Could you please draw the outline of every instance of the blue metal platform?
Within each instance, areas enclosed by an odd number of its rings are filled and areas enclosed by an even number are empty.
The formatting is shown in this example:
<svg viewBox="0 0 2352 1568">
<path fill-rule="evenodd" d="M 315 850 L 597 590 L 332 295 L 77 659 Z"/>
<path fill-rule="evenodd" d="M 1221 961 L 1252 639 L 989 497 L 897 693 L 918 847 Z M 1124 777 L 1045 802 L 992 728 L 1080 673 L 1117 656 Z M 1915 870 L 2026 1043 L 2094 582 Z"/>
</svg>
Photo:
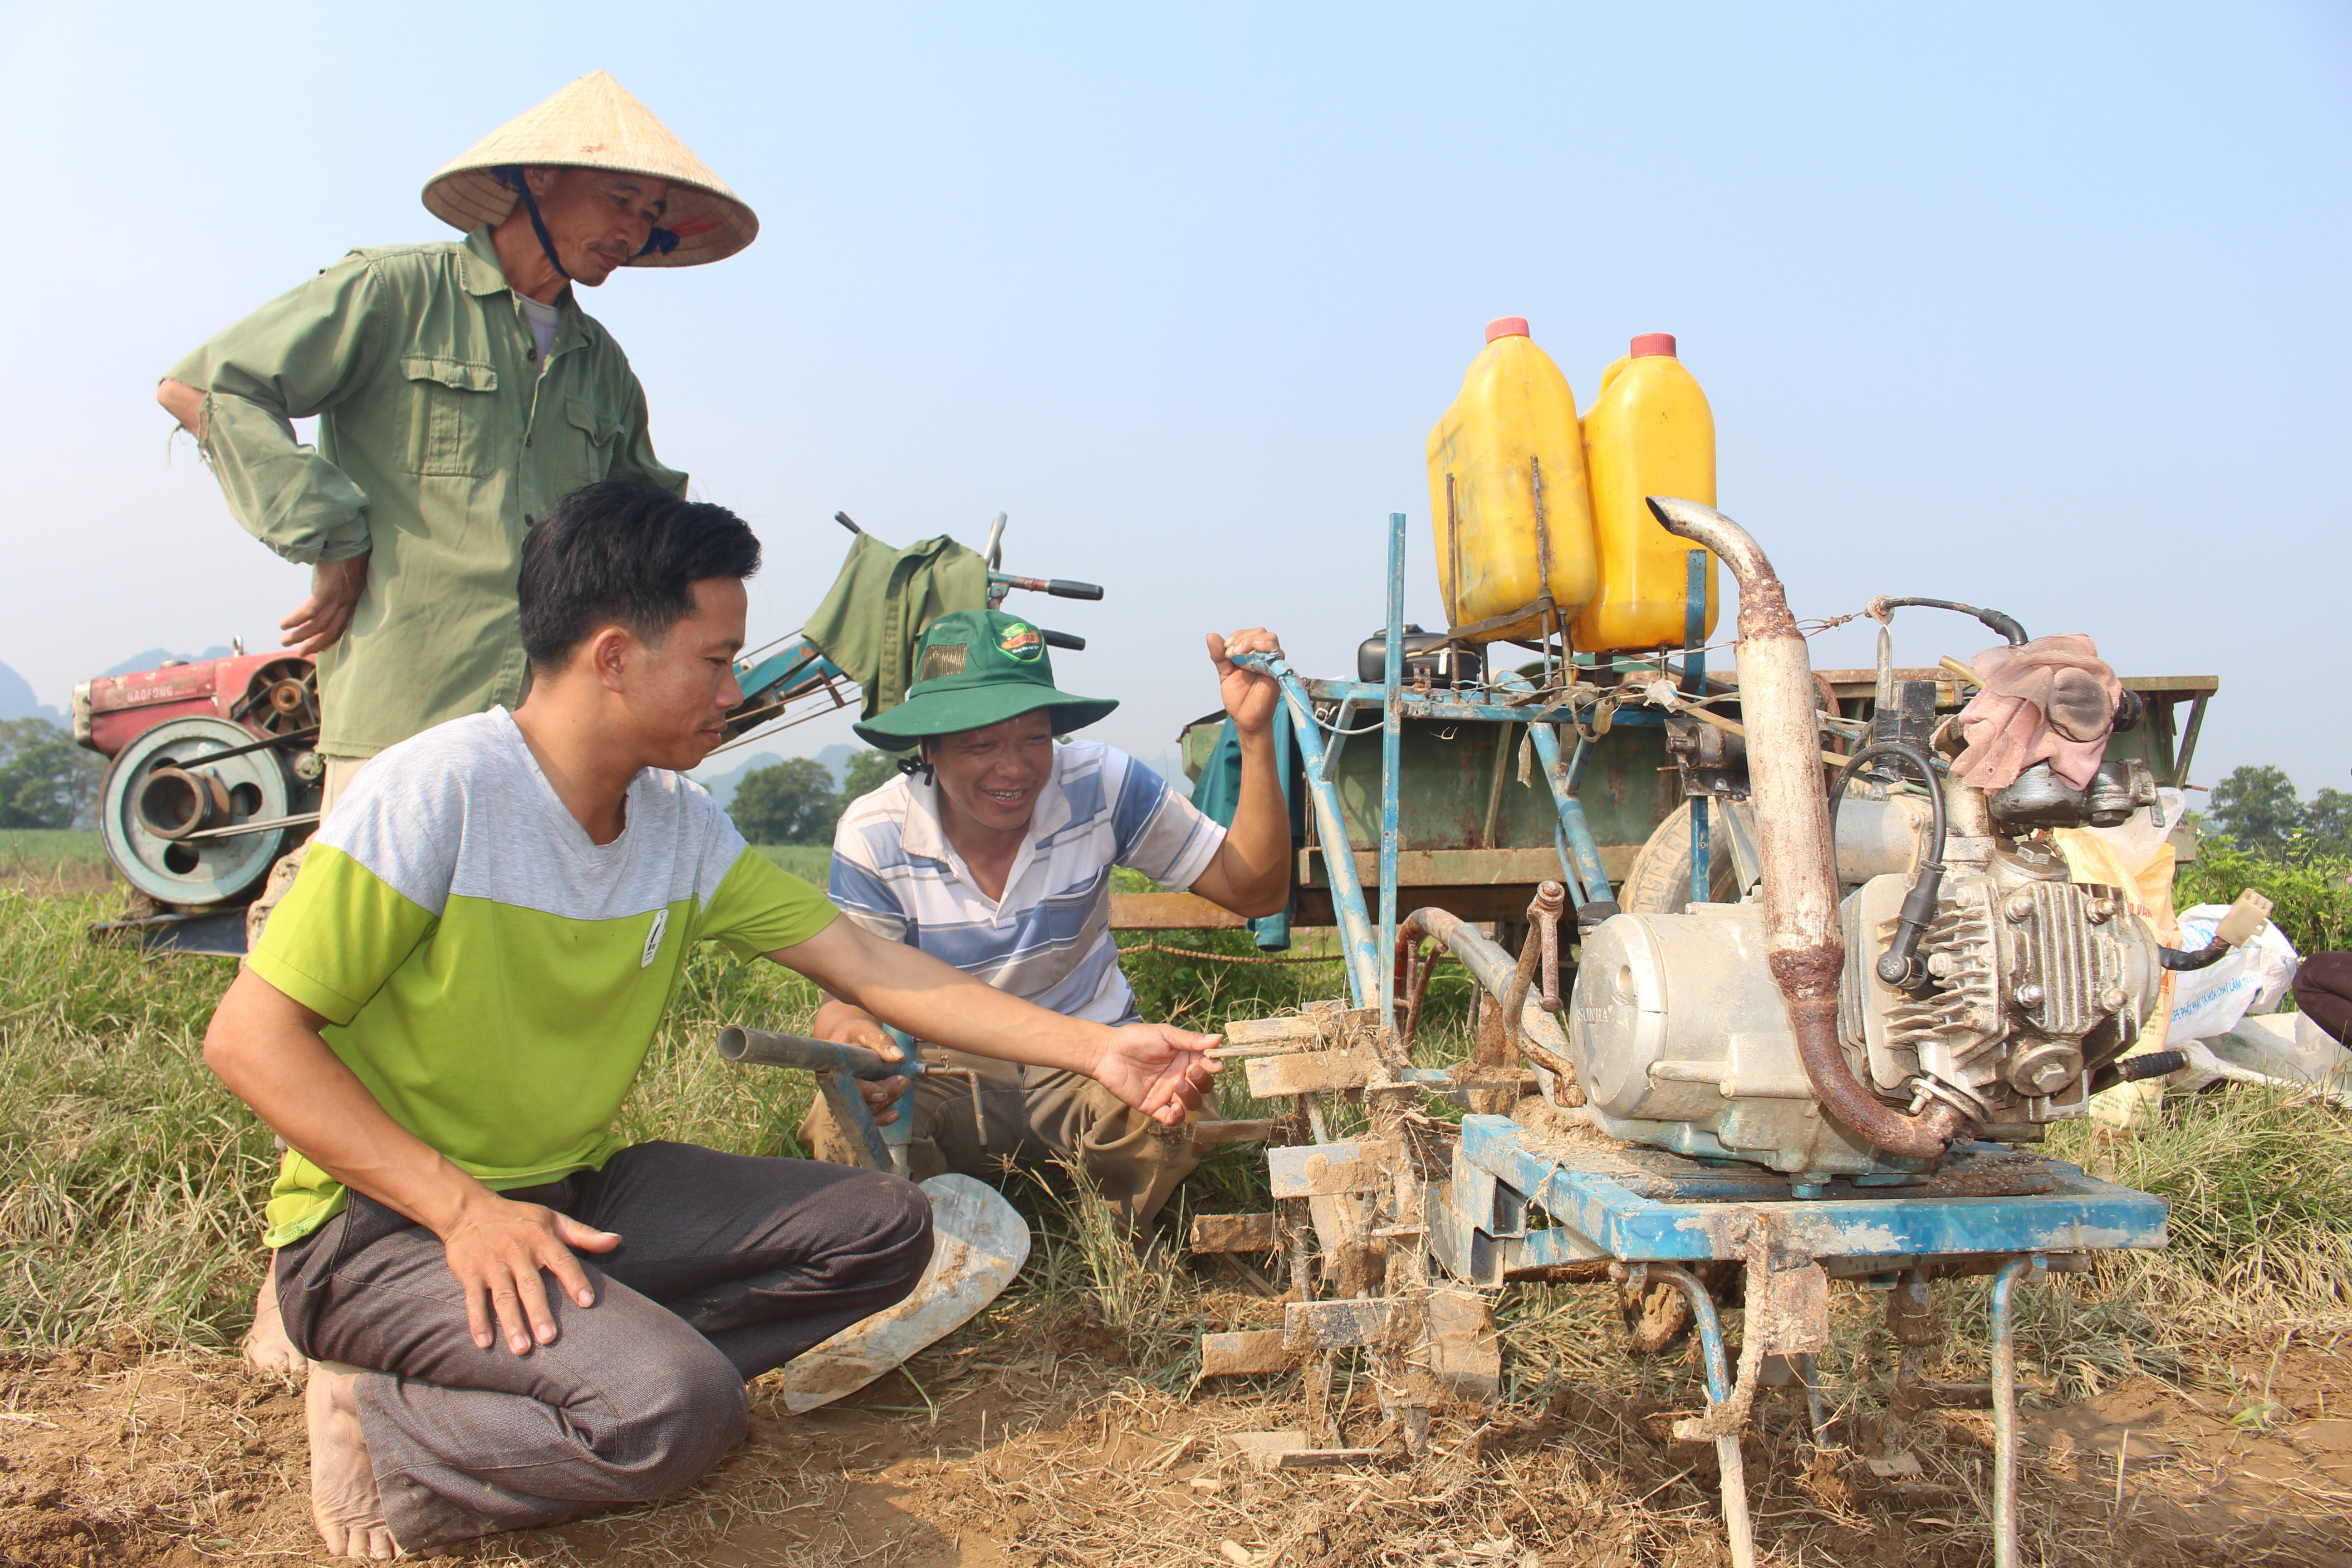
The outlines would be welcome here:
<svg viewBox="0 0 2352 1568">
<path fill-rule="evenodd" d="M 1449 1273 L 1467 1283 L 1490 1288 L 1513 1272 L 1597 1260 L 1681 1263 L 1743 1258 L 1747 1221 L 1762 1223 L 1777 1247 L 1817 1259 L 1834 1277 L 1871 1276 L 1924 1266 L 2032 1254 L 2059 1255 L 2166 1246 L 2167 1205 L 2159 1198 L 2094 1178 L 2065 1163 L 1978 1144 L 1976 1151 L 2002 1167 L 1981 1185 L 2021 1190 L 1967 1196 L 1968 1159 L 1959 1159 L 1948 1186 L 1857 1190 L 1854 1197 L 1790 1198 L 1787 1183 L 1742 1170 L 1711 1168 L 1597 1139 L 1545 1138 L 1500 1115 L 1465 1116 L 1447 1200 L 1431 1205 L 1432 1247 Z"/>
</svg>

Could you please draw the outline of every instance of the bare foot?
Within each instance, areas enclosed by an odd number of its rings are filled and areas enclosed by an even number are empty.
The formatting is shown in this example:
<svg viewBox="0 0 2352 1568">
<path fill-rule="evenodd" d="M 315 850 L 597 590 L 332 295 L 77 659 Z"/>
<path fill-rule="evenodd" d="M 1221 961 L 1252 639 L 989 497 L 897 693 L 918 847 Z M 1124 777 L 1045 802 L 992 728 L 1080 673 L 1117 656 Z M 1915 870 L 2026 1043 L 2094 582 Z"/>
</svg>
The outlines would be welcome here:
<svg viewBox="0 0 2352 1568">
<path fill-rule="evenodd" d="M 330 1555 L 387 1562 L 400 1553 L 385 1519 L 356 1407 L 353 1386 L 359 1369 L 324 1362 L 311 1363 L 306 1399 L 314 1524 Z"/>
<path fill-rule="evenodd" d="M 308 1373 L 310 1363 L 291 1343 L 281 1321 L 277 1289 L 277 1259 L 274 1253 L 256 1301 L 253 1324 L 239 1346 L 247 1361 L 257 1370 L 299 1381 Z"/>
</svg>

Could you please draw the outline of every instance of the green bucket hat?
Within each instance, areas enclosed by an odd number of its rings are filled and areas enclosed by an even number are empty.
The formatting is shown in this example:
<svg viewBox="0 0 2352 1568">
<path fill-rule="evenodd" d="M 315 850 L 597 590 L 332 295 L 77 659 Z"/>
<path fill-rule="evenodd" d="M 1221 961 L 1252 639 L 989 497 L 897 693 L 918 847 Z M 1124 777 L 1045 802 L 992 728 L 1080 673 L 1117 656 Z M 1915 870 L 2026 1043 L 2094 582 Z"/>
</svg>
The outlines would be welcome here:
<svg viewBox="0 0 2352 1568">
<path fill-rule="evenodd" d="M 925 630 L 917 651 L 915 679 L 903 703 L 853 728 L 860 738 L 884 751 L 905 751 L 925 738 L 982 728 L 1040 709 L 1051 709 L 1054 732 L 1061 735 L 1097 721 L 1117 709 L 1117 700 L 1079 698 L 1056 689 L 1043 634 L 1033 625 L 1002 611 L 960 611 L 939 617 Z"/>
</svg>

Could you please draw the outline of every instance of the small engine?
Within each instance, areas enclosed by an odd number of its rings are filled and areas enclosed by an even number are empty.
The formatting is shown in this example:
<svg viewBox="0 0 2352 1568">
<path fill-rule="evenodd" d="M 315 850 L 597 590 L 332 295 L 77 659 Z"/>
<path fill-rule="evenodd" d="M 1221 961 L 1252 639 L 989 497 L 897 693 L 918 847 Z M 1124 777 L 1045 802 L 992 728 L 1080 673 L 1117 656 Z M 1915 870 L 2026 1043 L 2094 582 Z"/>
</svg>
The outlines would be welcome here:
<svg viewBox="0 0 2352 1568">
<path fill-rule="evenodd" d="M 1962 751 L 1952 722 L 1937 723 L 1933 681 L 1896 681 L 1885 633 L 1872 731 L 1824 791 L 1815 678 L 1781 584 L 1752 536 L 1708 506 L 1653 497 L 1648 506 L 1668 530 L 1714 550 L 1741 587 L 1738 652 L 1741 757 L 1717 743 L 1714 763 L 1681 747 L 1685 788 L 1735 818 L 1734 844 L 1754 841 L 1759 876 L 1743 902 L 1611 917 L 1586 939 L 1570 1005 L 1569 1054 L 1586 1118 L 1605 1133 L 1702 1159 L 1739 1160 L 1790 1173 L 1793 1190 L 1819 1192 L 1831 1177 L 1897 1187 L 1926 1178 L 1957 1143 L 2038 1140 L 2048 1123 L 2081 1114 L 2158 1008 L 2163 973 L 2221 956 L 2168 952 L 2138 918 L 2126 890 L 2074 882 L 2049 829 L 2116 824 L 2160 804 L 2145 764 L 2081 750 L 2141 716 L 2083 639 L 2032 645 L 2012 617 L 1942 599 L 1878 599 L 1872 607 L 1883 623 L 1896 605 L 1925 605 L 1972 615 L 2010 643 L 1996 668 L 2042 672 L 2000 692 L 1984 718 L 1988 733 L 2021 746 L 2008 726 L 2033 719 L 2066 747 L 2080 789 L 2053 770 L 2049 748 L 1988 794 L 1930 752 Z M 1717 722 L 1660 673 L 1643 700 Z"/>
<path fill-rule="evenodd" d="M 1845 957 L 1837 990 L 1837 1037 L 1853 1076 L 1892 1106 L 1915 1113 L 1937 1098 L 1963 1112 L 1979 1137 L 2013 1141 L 2039 1139 L 2042 1124 L 2083 1113 L 2092 1075 L 2131 1047 L 2156 1009 L 2162 972 L 2160 949 L 2121 890 L 2071 882 L 2062 857 L 2032 837 L 1951 837 L 1933 914 L 1916 940 L 1917 981 L 1905 988 L 1880 979 L 1875 961 L 1895 943 L 1916 873 L 1883 872 L 1853 885 L 1839 903 Z M 1767 963 L 1761 904 L 1701 905 L 1684 914 L 1619 914 L 1587 939 L 1571 1005 L 1570 1051 L 1596 1124 L 1609 1133 L 1698 1157 L 1741 1159 L 1789 1172 L 1901 1177 L 1930 1169 L 1930 1161 L 1885 1154 L 1821 1110 L 1798 1054 L 1788 1006 Z"/>
<path fill-rule="evenodd" d="M 99 825 L 109 856 L 127 882 L 160 908 L 184 911 L 230 909 L 260 892 L 274 862 L 308 837 L 316 820 L 321 765 L 313 750 L 320 719 L 314 661 L 293 654 L 239 655 L 92 679 L 74 690 L 76 741 L 111 759 L 100 798 Z"/>
</svg>

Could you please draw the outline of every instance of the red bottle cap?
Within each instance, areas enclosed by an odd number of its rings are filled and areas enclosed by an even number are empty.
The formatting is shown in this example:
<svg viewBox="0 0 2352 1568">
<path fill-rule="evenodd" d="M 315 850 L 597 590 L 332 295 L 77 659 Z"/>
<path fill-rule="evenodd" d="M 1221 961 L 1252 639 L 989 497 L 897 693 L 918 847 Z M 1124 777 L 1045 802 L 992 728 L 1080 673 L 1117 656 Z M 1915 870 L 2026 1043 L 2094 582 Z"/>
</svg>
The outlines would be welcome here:
<svg viewBox="0 0 2352 1568">
<path fill-rule="evenodd" d="M 1633 337 L 1631 342 L 1630 357 L 1675 357 L 1676 344 L 1674 335 L 1666 333 L 1646 333 Z"/>
<path fill-rule="evenodd" d="M 1490 343 L 1505 336 L 1529 336 L 1528 321 L 1522 317 L 1507 316 L 1491 321 L 1486 328 L 1486 341 Z"/>
</svg>

